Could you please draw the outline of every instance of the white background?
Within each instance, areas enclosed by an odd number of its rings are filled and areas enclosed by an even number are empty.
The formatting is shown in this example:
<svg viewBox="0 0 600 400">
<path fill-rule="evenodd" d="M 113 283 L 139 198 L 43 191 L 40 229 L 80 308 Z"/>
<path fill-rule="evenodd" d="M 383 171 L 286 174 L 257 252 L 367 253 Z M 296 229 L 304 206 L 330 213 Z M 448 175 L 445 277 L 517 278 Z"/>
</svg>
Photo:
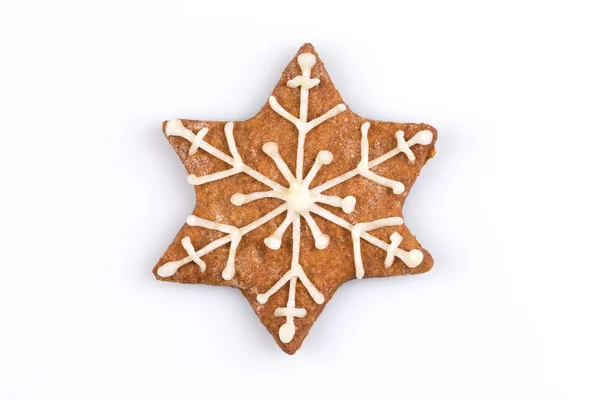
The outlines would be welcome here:
<svg viewBox="0 0 600 400">
<path fill-rule="evenodd" d="M 600 395 L 599 263 L 598 204 L 600 76 L 598 11 L 592 2 L 388 2 L 301 2 L 168 1 L 156 6 L 147 2 L 3 2 L 0 8 L 1 195 L 0 200 L 0 399 L 176 399 L 256 398 L 553 399 L 597 399 Z M 435 268 L 426 275 L 350 282 L 338 292 L 293 358 L 281 352 L 237 290 L 156 282 L 150 271 L 193 207 L 193 191 L 180 162 L 160 131 L 162 121 L 174 117 L 213 120 L 246 120 L 264 104 L 284 68 L 304 41 L 312 41 L 346 102 L 356 112 L 372 119 L 430 123 L 439 130 L 438 154 L 424 169 L 405 206 L 406 222 L 435 257 Z"/>
</svg>

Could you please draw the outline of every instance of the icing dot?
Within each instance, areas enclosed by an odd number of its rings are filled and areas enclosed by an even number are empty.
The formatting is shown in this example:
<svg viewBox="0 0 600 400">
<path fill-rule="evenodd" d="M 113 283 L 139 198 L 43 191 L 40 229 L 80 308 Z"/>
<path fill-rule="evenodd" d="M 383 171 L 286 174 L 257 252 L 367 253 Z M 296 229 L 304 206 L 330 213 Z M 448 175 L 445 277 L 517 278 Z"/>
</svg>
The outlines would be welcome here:
<svg viewBox="0 0 600 400">
<path fill-rule="evenodd" d="M 236 194 L 232 195 L 230 199 L 231 203 L 237 206 L 240 206 L 244 204 L 246 196 L 244 194 L 240 193 L 234 193 Z"/>
<path fill-rule="evenodd" d="M 282 325 L 279 330 L 279 334 L 280 340 L 284 343 L 289 343 L 293 338 L 295 334 L 295 326 L 293 322 L 289 321 Z"/>
<path fill-rule="evenodd" d="M 268 301 L 269 297 L 264 294 L 261 294 L 257 295 L 257 300 L 260 304 L 264 304 Z"/>
<path fill-rule="evenodd" d="M 306 186 L 301 183 L 293 182 L 287 191 L 284 196 L 284 200 L 287 202 L 289 209 L 298 212 L 306 211 L 314 201 L 313 196 L 311 192 Z"/>
<path fill-rule="evenodd" d="M 157 274 L 161 277 L 166 278 L 164 277 L 169 277 L 175 274 L 180 265 L 181 264 L 176 261 L 172 261 L 172 262 L 167 263 L 162 266 L 157 270 Z"/>
<path fill-rule="evenodd" d="M 167 136 L 177 135 L 177 134 L 182 132 L 185 129 L 182 122 L 178 119 L 171 119 L 166 123 L 165 130 Z"/>
<path fill-rule="evenodd" d="M 420 250 L 416 249 L 412 249 L 408 254 L 407 258 L 405 259 L 405 263 L 408 267 L 413 268 L 417 267 L 422 261 L 423 259 L 423 254 Z"/>
<path fill-rule="evenodd" d="M 411 140 L 416 143 L 422 145 L 426 145 L 431 143 L 433 139 L 433 134 L 431 131 L 427 130 L 423 130 L 423 131 L 418 132 Z"/>
<path fill-rule="evenodd" d="M 405 189 L 404 185 L 400 182 L 394 182 L 392 185 L 393 193 L 395 194 L 399 194 L 403 193 Z"/>
<path fill-rule="evenodd" d="M 317 304 L 323 304 L 325 299 L 323 294 L 319 292 L 314 294 L 313 298 Z"/>
<path fill-rule="evenodd" d="M 280 248 L 281 244 L 281 240 L 271 236 L 264 239 L 264 242 L 267 247 L 272 250 L 277 250 Z"/>
<path fill-rule="evenodd" d="M 346 213 L 350 213 L 354 211 L 356 203 L 356 198 L 352 196 L 348 196 L 343 199 L 342 204 L 342 210 Z"/>
<path fill-rule="evenodd" d="M 189 174 L 187 178 L 187 182 L 192 185 L 194 185 L 195 180 L 196 182 L 197 176 L 194 174 Z"/>
<path fill-rule="evenodd" d="M 333 160 L 333 154 L 330 152 L 326 150 L 323 150 L 318 153 L 318 159 L 322 164 L 326 165 L 330 164 Z"/>
<path fill-rule="evenodd" d="M 222 273 L 222 276 L 224 280 L 228 280 L 227 281 L 232 279 L 235 273 L 235 269 L 233 268 L 225 268 Z"/>
<path fill-rule="evenodd" d="M 273 155 L 278 153 L 278 145 L 274 142 L 268 142 L 263 145 L 262 150 L 268 155 Z"/>
<path fill-rule="evenodd" d="M 315 243 L 315 247 L 318 249 L 324 249 L 328 247 L 330 241 L 330 237 L 327 235 L 323 234 L 316 238 Z"/>
<path fill-rule="evenodd" d="M 301 69 L 310 68 L 314 66 L 316 62 L 316 58 L 313 54 L 309 53 L 304 53 L 299 55 L 297 59 Z"/>
</svg>

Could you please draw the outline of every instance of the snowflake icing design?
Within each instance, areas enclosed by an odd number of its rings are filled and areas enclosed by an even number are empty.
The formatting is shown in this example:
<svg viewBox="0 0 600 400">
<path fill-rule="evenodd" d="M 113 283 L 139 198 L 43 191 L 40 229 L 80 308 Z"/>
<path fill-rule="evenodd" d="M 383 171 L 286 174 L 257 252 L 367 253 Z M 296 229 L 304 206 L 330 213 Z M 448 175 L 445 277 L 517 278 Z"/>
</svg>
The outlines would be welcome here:
<svg viewBox="0 0 600 400">
<path fill-rule="evenodd" d="M 258 294 L 256 300 L 261 304 L 268 302 L 271 296 L 289 283 L 289 292 L 287 304 L 275 309 L 275 317 L 286 317 L 279 330 L 279 338 L 284 343 L 289 343 L 294 337 L 296 330 L 294 319 L 306 317 L 306 310 L 296 306 L 296 287 L 299 280 L 315 303 L 322 304 L 325 300 L 324 296 L 308 277 L 299 261 L 301 242 L 301 224 L 304 219 L 312 234 L 315 248 L 321 250 L 327 248 L 332 238 L 322 233 L 311 214 L 318 216 L 349 231 L 352 239 L 356 279 L 362 279 L 365 273 L 361 252 L 361 240 L 365 240 L 386 253 L 384 265 L 388 269 L 396 256 L 409 268 L 417 267 L 423 261 L 423 253 L 417 249 L 406 251 L 399 248 L 402 238 L 398 232 L 391 233 L 388 243 L 370 234 L 369 231 L 383 227 L 403 225 L 402 217 L 391 217 L 352 224 L 319 205 L 323 204 L 341 209 L 346 214 L 353 213 L 357 201 L 351 194 L 343 198 L 322 193 L 358 175 L 389 188 L 397 195 L 405 191 L 404 183 L 376 175 L 371 169 L 388 160 L 403 153 L 411 164 L 416 159 L 411 147 L 418 145 L 429 145 L 434 137 L 430 130 L 422 130 L 406 141 L 402 130 L 396 133 L 397 147 L 370 161 L 368 135 L 370 125 L 368 121 L 361 125 L 361 158 L 356 168 L 314 187 L 310 186 L 321 167 L 333 163 L 333 153 L 321 149 L 308 173 L 303 177 L 305 139 L 312 129 L 347 110 L 345 104 L 340 103 L 319 117 L 308 121 L 309 91 L 320 83 L 319 79 L 311 77 L 311 71 L 317 61 L 313 53 L 302 53 L 296 58 L 302 73 L 287 82 L 288 88 L 300 88 L 300 110 L 297 118 L 281 106 L 274 96 L 269 97 L 269 105 L 278 114 L 293 124 L 298 132 L 298 141 L 295 175 L 280 156 L 278 145 L 273 142 L 264 143 L 261 150 L 270 157 L 287 182 L 287 187 L 278 183 L 245 164 L 239 154 L 235 143 L 233 122 L 228 122 L 223 129 L 231 156 L 225 153 L 203 140 L 209 128 L 202 128 L 197 134 L 186 128 L 180 120 L 169 120 L 165 127 L 166 136 L 179 136 L 190 142 L 189 155 L 193 155 L 200 149 L 230 165 L 230 169 L 202 176 L 188 175 L 188 183 L 197 186 L 243 173 L 270 188 L 270 190 L 250 193 L 236 193 L 229 199 L 233 205 L 241 207 L 245 204 L 264 198 L 282 199 L 283 204 L 243 227 L 238 227 L 204 219 L 191 214 L 186 220 L 187 225 L 218 231 L 227 234 L 199 249 L 195 249 L 189 237 L 183 237 L 181 245 L 189 255 L 181 259 L 168 262 L 158 268 L 157 273 L 161 278 L 174 275 L 179 268 L 191 262 L 195 263 L 202 273 L 207 269 L 202 257 L 220 247 L 230 243 L 228 259 L 222 273 L 223 280 L 231 280 L 235 274 L 236 249 L 245 235 L 285 212 L 285 219 L 273 233 L 264 239 L 264 245 L 275 252 L 280 248 L 283 236 L 291 224 L 292 234 L 292 260 L 289 270 L 266 292 Z"/>
</svg>

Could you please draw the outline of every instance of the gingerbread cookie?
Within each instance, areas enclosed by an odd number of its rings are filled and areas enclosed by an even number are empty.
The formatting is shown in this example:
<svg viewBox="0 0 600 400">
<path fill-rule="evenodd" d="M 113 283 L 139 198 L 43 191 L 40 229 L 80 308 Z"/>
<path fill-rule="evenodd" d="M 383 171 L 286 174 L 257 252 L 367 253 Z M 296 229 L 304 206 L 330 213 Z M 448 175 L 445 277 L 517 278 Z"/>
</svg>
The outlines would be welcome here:
<svg viewBox="0 0 600 400">
<path fill-rule="evenodd" d="M 421 168 L 435 154 L 436 129 L 424 124 L 391 123 L 368 120 L 353 113 L 343 101 L 311 44 L 305 44 L 287 67 L 265 106 L 250 120 L 239 122 L 198 121 L 173 119 L 163 123 L 163 131 L 189 172 L 188 181 L 196 190 L 196 207 L 153 270 L 158 280 L 238 287 L 282 350 L 290 354 L 297 351 L 317 318 L 340 285 L 353 278 L 396 276 L 426 272 L 433 266 L 433 259 L 402 222 L 402 205 Z"/>
</svg>

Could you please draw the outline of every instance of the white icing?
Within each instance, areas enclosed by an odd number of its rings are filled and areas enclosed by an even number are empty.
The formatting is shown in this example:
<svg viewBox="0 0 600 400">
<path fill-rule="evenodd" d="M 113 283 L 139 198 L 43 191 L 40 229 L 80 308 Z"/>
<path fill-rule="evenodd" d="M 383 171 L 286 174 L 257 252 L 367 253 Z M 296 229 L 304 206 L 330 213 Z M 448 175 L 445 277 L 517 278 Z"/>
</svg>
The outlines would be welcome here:
<svg viewBox="0 0 600 400">
<path fill-rule="evenodd" d="M 403 224 L 402 218 L 398 217 L 392 217 L 373 221 L 355 224 L 351 230 L 351 234 L 353 243 L 355 267 L 356 271 L 356 277 L 361 280 L 364 276 L 364 267 L 362 259 L 360 247 L 361 240 L 361 235 L 367 232 L 378 228 L 392 226 L 399 226 Z"/>
<path fill-rule="evenodd" d="M 329 245 L 330 237 L 322 232 L 311 213 L 340 226 L 351 232 L 357 278 L 362 279 L 365 273 L 360 247 L 362 239 L 387 252 L 384 267 L 389 269 L 395 257 L 412 269 L 422 263 L 423 253 L 417 249 L 406 251 L 399 248 L 402 238 L 396 231 L 391 235 L 389 244 L 371 235 L 369 231 L 383 227 L 403 225 L 402 217 L 394 217 L 359 223 L 354 225 L 318 205 L 319 203 L 342 209 L 346 213 L 354 212 L 357 199 L 351 195 L 342 198 L 321 193 L 359 174 L 375 183 L 391 188 L 396 195 L 404 192 L 404 185 L 400 182 L 377 175 L 370 169 L 401 153 L 405 153 L 410 163 L 417 159 L 411 149 L 415 144 L 424 145 L 432 143 L 433 134 L 427 130 L 419 132 L 406 142 L 403 131 L 396 132 L 397 148 L 369 162 L 368 121 L 361 126 L 361 159 L 356 168 L 313 188 L 309 187 L 322 166 L 332 164 L 333 154 L 325 149 L 320 151 L 307 175 L 303 179 L 304 159 L 304 145 L 307 134 L 318 125 L 346 110 L 345 104 L 339 104 L 315 119 L 308 121 L 309 90 L 320 84 L 319 78 L 311 78 L 311 71 L 316 63 L 316 57 L 310 53 L 303 53 L 296 58 L 303 74 L 288 81 L 287 86 L 291 88 L 300 88 L 300 107 L 299 116 L 295 117 L 281 106 L 273 95 L 269 99 L 269 104 L 275 112 L 295 125 L 298 131 L 298 143 L 295 176 L 279 154 L 278 145 L 274 142 L 265 143 L 262 149 L 273 161 L 290 186 L 286 188 L 244 164 L 237 150 L 231 121 L 224 128 L 231 157 L 202 140 L 208 132 L 208 128 L 203 128 L 196 134 L 185 128 L 180 120 L 168 121 L 165 128 L 166 136 L 180 136 L 191 143 L 188 155 L 193 156 L 199 148 L 228 164 L 233 168 L 202 176 L 190 175 L 187 180 L 194 185 L 200 185 L 232 176 L 244 172 L 272 190 L 250 193 L 236 193 L 230 197 L 231 203 L 237 206 L 265 198 L 284 200 L 283 204 L 249 224 L 241 228 L 208 220 L 192 215 L 187 218 L 188 225 L 220 231 L 227 234 L 196 251 L 189 237 L 182 239 L 182 245 L 188 254 L 184 259 L 168 262 L 158 269 L 158 276 L 165 277 L 175 274 L 178 268 L 190 262 L 195 262 L 203 273 L 207 267 L 201 257 L 230 242 L 229 256 L 222 274 L 223 279 L 230 280 L 235 276 L 235 254 L 243 236 L 286 211 L 285 219 L 264 242 L 269 249 L 278 250 L 281 246 L 283 237 L 288 227 L 292 224 L 292 258 L 290 269 L 267 291 L 257 295 L 257 301 L 264 305 L 272 295 L 289 283 L 288 301 L 285 307 L 276 308 L 274 316 L 286 318 L 279 331 L 280 340 L 287 344 L 294 338 L 296 330 L 294 319 L 306 316 L 306 309 L 296 307 L 296 287 L 299 279 L 315 303 L 324 304 L 325 297 L 308 278 L 299 262 L 300 246 L 301 219 L 305 220 L 313 237 L 316 249 L 324 249 Z"/>
<path fill-rule="evenodd" d="M 346 213 L 350 213 L 354 211 L 356 203 L 356 199 L 352 196 L 348 196 L 342 199 L 342 198 L 335 196 L 328 196 L 319 194 L 315 196 L 315 202 L 321 203 L 340 208 Z"/>
<path fill-rule="evenodd" d="M 248 194 L 236 193 L 232 196 L 230 200 L 233 205 L 239 206 L 255 201 L 259 199 L 268 198 L 277 198 L 281 199 L 281 193 L 276 191 L 266 191 L 264 192 L 256 192 Z"/>
<path fill-rule="evenodd" d="M 319 228 L 314 219 L 308 212 L 304 211 L 301 215 L 306 221 L 310 229 L 315 242 L 315 247 L 318 249 L 324 249 L 328 247 L 330 239 L 328 235 L 322 233 Z"/>
<path fill-rule="evenodd" d="M 300 86 L 300 87 L 310 89 L 314 87 L 320 83 L 320 80 L 315 78 L 311 79 L 306 79 L 305 77 L 301 76 L 297 76 L 291 80 L 287 81 L 287 86 L 291 88 L 296 88 Z"/>
<path fill-rule="evenodd" d="M 407 141 L 404 140 L 404 132 L 400 130 L 401 131 L 396 132 L 396 136 L 398 143 L 398 150 L 401 152 L 406 154 L 410 162 L 413 163 L 415 160 L 415 156 L 410 147 L 416 144 L 427 145 L 431 143 L 433 139 L 433 135 L 431 131 L 427 130 L 421 131 L 416 134 L 410 139 Z"/>
<path fill-rule="evenodd" d="M 332 162 L 333 158 L 333 154 L 326 150 L 321 150 L 318 154 L 316 159 L 312 167 L 307 175 L 303 180 L 304 184 L 308 187 L 320 169 L 324 165 L 328 165 Z"/>
<path fill-rule="evenodd" d="M 283 235 L 291 223 L 298 218 L 297 214 L 289 211 L 289 208 L 286 217 L 282 223 L 269 237 L 265 238 L 264 242 L 267 247 L 273 250 L 277 250 L 280 248 Z"/>
<path fill-rule="evenodd" d="M 272 158 L 278 168 L 284 177 L 290 184 L 296 180 L 286 164 L 281 157 L 278 151 L 278 145 L 273 142 L 268 142 L 263 145 L 263 150 L 268 156 Z"/>
<path fill-rule="evenodd" d="M 188 152 L 189 155 L 192 155 L 196 153 L 201 142 L 208 131 L 208 128 L 203 128 L 196 134 L 185 128 L 180 120 L 171 120 L 166 123 L 165 130 L 167 136 L 179 136 L 184 138 L 189 141 L 191 145 Z"/>
<path fill-rule="evenodd" d="M 199 267 L 201 271 L 201 272 L 205 272 L 206 268 L 206 263 L 198 257 L 193 246 L 189 237 L 184 237 L 182 240 L 182 245 L 188 254 L 191 258 Z"/>
<path fill-rule="evenodd" d="M 308 104 L 308 91 L 306 95 L 306 104 L 302 103 L 302 97 L 301 100 L 301 107 L 300 112 L 301 118 L 298 118 L 292 115 L 279 104 L 274 96 L 270 96 L 269 103 L 275 112 L 294 124 L 299 131 L 296 169 L 296 178 L 300 180 L 303 174 L 304 146 L 306 135 L 311 130 L 325 121 L 333 117 L 346 110 L 345 104 L 339 104 L 334 107 L 319 117 L 314 119 L 309 122 L 306 121 L 306 111 Z M 300 90 L 308 90 L 308 88 L 303 88 Z"/>
<path fill-rule="evenodd" d="M 431 131 L 427 130 L 420 131 L 407 141 L 404 141 L 404 131 L 399 131 L 395 134 L 398 143 L 396 148 L 369 162 L 368 151 L 369 153 L 368 136 L 368 132 L 370 128 L 370 122 L 364 122 L 361 127 L 361 160 L 356 168 L 345 173 L 318 186 L 311 190 L 320 193 L 340 184 L 357 175 L 360 175 L 377 183 L 391 188 L 395 194 L 399 194 L 403 193 L 405 189 L 403 183 L 386 178 L 377 175 L 369 170 L 401 153 L 405 153 L 410 162 L 414 162 L 415 158 L 414 154 L 410 148 L 416 144 L 423 145 L 427 145 L 431 143 L 433 139 L 433 135 Z"/>
<path fill-rule="evenodd" d="M 310 190 L 301 182 L 296 181 L 292 181 L 289 188 L 283 197 L 286 201 L 288 205 L 289 209 L 297 213 L 301 213 L 308 210 L 309 206 L 314 202 L 314 197 Z"/>
<path fill-rule="evenodd" d="M 310 77 L 312 67 L 316 64 L 316 57 L 310 53 L 303 53 L 298 58 L 298 62 L 302 72 L 302 76 L 295 77 L 296 81 L 292 80 L 288 82 L 288 86 L 292 86 L 298 83 L 301 87 L 300 104 L 300 112 L 299 117 L 301 121 L 306 122 L 307 120 L 307 115 L 309 99 L 309 89 L 310 89 L 320 83 L 320 80 L 316 79 L 311 80 Z M 301 179 L 301 175 L 300 177 L 297 179 Z"/>
<path fill-rule="evenodd" d="M 186 220 L 186 223 L 191 226 L 198 226 L 213 230 L 217 230 L 221 232 L 229 234 L 231 243 L 228 260 L 222 274 L 223 279 L 227 280 L 231 280 L 235 273 L 235 257 L 236 251 L 242 236 L 240 229 L 233 226 L 207 220 L 201 218 L 193 215 L 189 215 Z"/>
<path fill-rule="evenodd" d="M 184 127 L 180 120 L 171 120 L 166 123 L 165 131 L 167 136 L 179 136 L 191 142 L 199 148 L 219 159 L 232 166 L 230 170 L 222 171 L 227 173 L 226 177 L 222 175 L 210 174 L 218 177 L 214 179 L 211 178 L 208 182 L 224 178 L 242 172 L 247 174 L 258 181 L 275 190 L 282 190 L 283 188 L 280 184 L 268 178 L 262 174 L 244 164 L 237 151 L 233 135 L 233 122 L 227 123 L 225 128 L 228 145 L 232 156 L 226 154 L 203 140 L 204 136 L 208 132 L 208 128 L 202 128 L 197 135 L 188 129 Z M 197 179 L 203 178 L 192 174 L 188 178 L 191 184 L 200 185 L 207 182 L 195 183 Z M 193 147 L 190 147 L 190 155 L 195 154 L 196 151 L 191 151 Z M 230 134 L 226 133 L 230 129 Z"/>
<path fill-rule="evenodd" d="M 240 238 L 262 225 L 286 211 L 286 205 L 282 205 L 266 214 L 249 224 L 239 229 Z M 157 274 L 162 277 L 168 277 L 174 275 L 180 267 L 190 262 L 194 261 L 194 257 L 189 255 L 179 260 L 168 262 L 157 269 Z M 232 241 L 234 235 L 229 234 L 212 242 L 195 252 L 195 255 L 200 258 L 218 248 Z M 225 275 L 233 277 L 231 273 L 232 267 L 230 266 L 228 271 Z M 190 220 L 195 222 L 198 220 Z M 218 225 L 210 225 L 214 227 Z M 235 247 L 233 251 L 235 254 Z"/>
<path fill-rule="evenodd" d="M 399 248 L 395 248 L 393 252 L 395 257 L 399 258 L 405 265 L 411 268 L 417 267 L 422 262 L 423 256 L 422 252 L 417 249 L 412 250 L 408 252 Z M 311 212 L 320 216 L 346 229 L 351 232 L 354 225 L 341 218 L 327 210 L 315 204 L 311 208 Z M 363 229 L 357 232 L 361 238 L 381 249 L 387 252 L 390 246 L 389 244 L 371 235 Z"/>
<path fill-rule="evenodd" d="M 384 267 L 388 268 L 392 265 L 394 258 L 394 254 L 396 250 L 399 246 L 402 240 L 402 238 L 400 234 L 396 232 L 395 232 L 390 235 L 390 244 L 388 248 L 386 253 L 386 257 L 384 263 Z"/>
</svg>

